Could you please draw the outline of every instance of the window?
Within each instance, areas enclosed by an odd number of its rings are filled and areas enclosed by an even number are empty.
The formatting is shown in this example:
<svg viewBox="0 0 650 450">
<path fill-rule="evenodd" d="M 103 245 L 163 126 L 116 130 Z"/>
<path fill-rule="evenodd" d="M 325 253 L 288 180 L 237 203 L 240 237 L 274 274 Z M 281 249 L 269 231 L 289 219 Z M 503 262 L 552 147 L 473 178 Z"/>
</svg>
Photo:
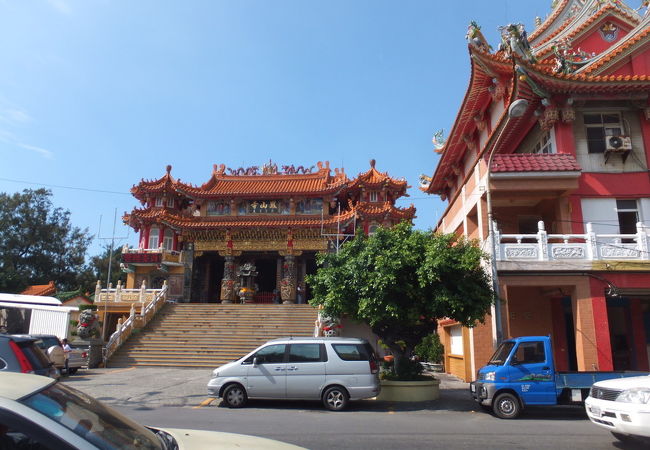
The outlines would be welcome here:
<svg viewBox="0 0 650 450">
<path fill-rule="evenodd" d="M 639 219 L 637 204 L 637 200 L 616 200 L 616 204 L 619 226 L 619 234 L 637 234 L 636 225 Z"/>
<path fill-rule="evenodd" d="M 588 149 L 588 153 L 604 153 L 606 149 L 606 138 L 610 136 L 620 136 L 624 134 L 624 129 L 622 123 L 620 113 L 596 113 L 584 114 L 584 122 L 586 130 L 586 134 Z"/>
<path fill-rule="evenodd" d="M 375 359 L 374 352 L 370 346 L 370 344 L 332 344 L 332 347 L 340 358 L 345 361 L 368 361 L 372 358 Z"/>
<path fill-rule="evenodd" d="M 370 225 L 368 229 L 368 235 L 370 236 L 374 235 L 379 227 L 380 226 L 375 223 L 374 223 Z"/>
<path fill-rule="evenodd" d="M 451 343 L 450 348 L 450 353 L 454 355 L 464 355 L 463 345 L 462 326 L 458 325 L 450 327 L 450 332 Z"/>
<path fill-rule="evenodd" d="M 372 202 L 378 202 L 378 193 L 375 191 L 371 191 L 369 197 L 369 201 Z"/>
<path fill-rule="evenodd" d="M 554 151 L 553 144 L 550 131 L 547 131 L 541 135 L 539 141 L 534 145 L 531 153 L 536 154 L 550 154 L 555 153 Z"/>
<path fill-rule="evenodd" d="M 163 248 L 166 250 L 173 250 L 173 231 L 169 229 L 166 229 L 164 233 L 163 244 Z"/>
<path fill-rule="evenodd" d="M 544 343 L 540 341 L 534 342 L 524 342 L 520 343 L 512 359 L 512 363 L 520 364 L 543 363 L 546 361 L 544 347 Z"/>
<path fill-rule="evenodd" d="M 312 362 L 322 362 L 327 360 L 325 351 L 323 344 L 314 343 L 312 344 L 291 344 L 289 352 L 289 362 L 301 363 Z"/>
<path fill-rule="evenodd" d="M 164 201 L 163 197 L 156 197 L 155 202 L 155 206 L 158 207 L 162 207 L 164 205 Z"/>
<path fill-rule="evenodd" d="M 169 198 L 167 201 L 167 207 L 172 208 L 174 207 L 174 200 L 173 198 Z"/>
<path fill-rule="evenodd" d="M 150 228 L 149 237 L 148 247 L 146 248 L 153 249 L 157 249 L 159 246 L 159 228 L 155 226 Z"/>
<path fill-rule="evenodd" d="M 281 363 L 284 361 L 284 357 L 286 345 L 284 344 L 279 344 L 275 345 L 270 345 L 259 350 L 253 357 L 257 359 L 257 364 L 277 363 Z M 249 362 L 252 363 L 252 359 L 248 358 L 245 362 Z"/>
</svg>

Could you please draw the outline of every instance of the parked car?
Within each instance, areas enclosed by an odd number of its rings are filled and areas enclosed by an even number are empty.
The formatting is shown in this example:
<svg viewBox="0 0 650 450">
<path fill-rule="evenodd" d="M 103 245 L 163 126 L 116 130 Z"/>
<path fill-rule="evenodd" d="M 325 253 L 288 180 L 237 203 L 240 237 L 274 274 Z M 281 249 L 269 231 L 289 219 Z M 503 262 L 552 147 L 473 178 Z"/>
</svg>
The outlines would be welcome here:
<svg viewBox="0 0 650 450">
<path fill-rule="evenodd" d="M 628 378 L 607 380 L 595 383 L 591 388 L 589 397 L 585 401 L 585 407 L 588 417 L 594 424 L 611 432 L 615 438 L 623 442 L 631 443 L 642 439 L 650 447 L 650 376 L 640 376 Z"/>
<path fill-rule="evenodd" d="M 56 379 L 60 377 L 60 372 L 54 367 L 52 363 L 40 348 L 36 344 L 36 339 L 28 337 L 0 334 L 0 372 L 14 372 L 31 373 L 51 377 Z"/>
<path fill-rule="evenodd" d="M 233 448 L 264 449 L 296 449 L 300 447 L 264 438 L 228 433 L 195 430 L 165 429 L 142 426 L 88 395 L 69 386 L 44 377 L 12 373 L 0 373 L 0 426 L 0 448 L 89 449 L 113 449 L 130 448 L 162 450 Z"/>
<path fill-rule="evenodd" d="M 233 408 L 245 406 L 248 398 L 321 400 L 326 408 L 333 411 L 343 410 L 350 400 L 369 398 L 377 396 L 380 391 L 378 372 L 378 363 L 372 346 L 365 340 L 354 338 L 283 338 L 269 341 L 240 359 L 215 369 L 208 384 L 208 395 L 222 398 L 226 405 Z"/>
<path fill-rule="evenodd" d="M 53 364 L 61 373 L 65 373 L 65 354 L 62 346 L 57 336 L 44 334 L 31 334 L 29 335 L 18 335 L 21 336 L 36 339 L 36 344 L 48 357 Z M 74 375 L 81 367 L 86 365 L 87 351 L 72 347 L 72 351 L 68 354 L 68 375 Z"/>
</svg>

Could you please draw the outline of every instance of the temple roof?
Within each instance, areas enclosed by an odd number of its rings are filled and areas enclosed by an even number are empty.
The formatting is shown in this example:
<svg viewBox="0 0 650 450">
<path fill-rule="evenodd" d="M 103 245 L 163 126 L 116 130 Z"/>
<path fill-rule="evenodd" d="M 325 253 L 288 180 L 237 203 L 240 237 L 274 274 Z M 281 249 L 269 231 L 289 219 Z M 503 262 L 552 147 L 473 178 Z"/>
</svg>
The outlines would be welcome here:
<svg viewBox="0 0 650 450">
<path fill-rule="evenodd" d="M 356 179 L 351 182 L 348 186 L 351 189 L 362 187 L 367 188 L 376 188 L 376 189 L 385 187 L 393 190 L 400 191 L 404 196 L 408 196 L 405 190 L 409 187 L 405 179 L 398 179 L 392 178 L 385 172 L 379 172 L 375 167 L 375 161 L 373 158 L 370 162 L 370 169 L 367 171 L 358 175 Z"/>
<path fill-rule="evenodd" d="M 167 165 L 166 170 L 166 174 L 156 180 L 142 180 L 138 185 L 134 185 L 131 189 L 131 193 L 140 200 L 144 200 L 149 195 L 163 193 L 174 193 L 177 185 L 181 184 L 171 176 L 172 165 Z"/>
<path fill-rule="evenodd" d="M 393 205 L 389 201 L 377 204 L 363 203 L 358 203 L 355 208 L 355 210 L 359 217 L 364 218 L 380 218 L 389 217 L 396 219 L 410 220 L 414 218 L 416 209 L 412 204 L 407 208 L 400 208 Z"/>
<path fill-rule="evenodd" d="M 289 227 L 315 228 L 323 226 L 333 226 L 342 221 L 346 221 L 354 217 L 355 210 L 344 211 L 340 215 L 323 217 L 319 215 L 266 215 L 218 216 L 198 217 L 180 214 L 164 208 L 156 209 L 134 209 L 132 213 L 124 216 L 125 221 L 137 229 L 142 223 L 161 223 L 176 229 L 195 230 L 221 228 L 274 227 L 284 228 Z"/>
<path fill-rule="evenodd" d="M 20 293 L 22 295 L 45 296 L 51 296 L 56 293 L 56 287 L 54 281 L 50 281 L 48 284 L 42 285 L 32 285 L 28 286 L 25 290 Z"/>
<path fill-rule="evenodd" d="M 527 39 L 522 24 L 511 24 L 502 28 L 503 40 L 497 52 L 492 52 L 476 23 L 472 22 L 468 35 L 471 70 L 469 85 L 445 145 L 437 150 L 442 156 L 432 177 L 422 176 L 423 182 L 420 189 L 428 193 L 444 195 L 449 187 L 458 182 L 457 177 L 462 171 L 462 161 L 471 150 L 478 151 L 476 158 L 481 158 L 489 151 L 497 154 L 511 151 L 534 124 L 549 110 L 566 108 L 575 98 L 588 99 L 595 95 L 617 98 L 634 98 L 647 96 L 650 91 L 650 73 L 644 73 L 644 64 L 631 65 L 632 58 L 638 57 L 644 52 L 650 53 L 650 14 L 647 10 L 644 17 L 619 0 L 559 0 L 551 15 Z M 521 117 L 509 117 L 507 107 L 500 116 L 493 118 L 486 142 L 479 149 L 477 139 L 485 112 L 489 105 L 501 101 L 510 106 L 515 99 L 528 100 L 528 108 Z M 601 33 L 600 45 L 610 45 L 595 56 L 573 47 L 571 41 L 580 42 L 596 33 Z M 618 24 L 620 33 L 606 39 L 600 28 L 611 22 Z"/>
<path fill-rule="evenodd" d="M 568 154 L 499 154 L 494 156 L 491 168 L 491 172 L 555 172 L 574 171 L 578 172 L 582 170 L 580 166 L 572 155 Z"/>
</svg>

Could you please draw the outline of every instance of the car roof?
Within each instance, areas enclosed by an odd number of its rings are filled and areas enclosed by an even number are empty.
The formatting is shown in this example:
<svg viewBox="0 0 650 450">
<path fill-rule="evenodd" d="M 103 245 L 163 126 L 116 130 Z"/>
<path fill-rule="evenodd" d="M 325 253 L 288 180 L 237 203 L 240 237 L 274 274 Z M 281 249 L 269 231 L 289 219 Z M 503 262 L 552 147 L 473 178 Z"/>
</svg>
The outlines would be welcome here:
<svg viewBox="0 0 650 450">
<path fill-rule="evenodd" d="M 48 377 L 29 374 L 10 372 L 0 372 L 0 397 L 15 400 L 19 399 L 42 389 L 56 382 L 56 380 Z"/>
<path fill-rule="evenodd" d="M 32 337 L 28 335 L 16 335 L 0 334 L 0 338 L 6 338 L 4 339 L 12 340 L 18 342 L 33 342 L 37 340 L 37 338 Z"/>
<path fill-rule="evenodd" d="M 344 343 L 342 342 L 351 343 L 366 343 L 367 340 L 358 338 L 350 337 L 287 337 L 283 338 L 279 338 L 267 341 L 267 343 L 278 342 L 294 342 L 298 341 L 305 342 L 331 342 Z"/>
</svg>

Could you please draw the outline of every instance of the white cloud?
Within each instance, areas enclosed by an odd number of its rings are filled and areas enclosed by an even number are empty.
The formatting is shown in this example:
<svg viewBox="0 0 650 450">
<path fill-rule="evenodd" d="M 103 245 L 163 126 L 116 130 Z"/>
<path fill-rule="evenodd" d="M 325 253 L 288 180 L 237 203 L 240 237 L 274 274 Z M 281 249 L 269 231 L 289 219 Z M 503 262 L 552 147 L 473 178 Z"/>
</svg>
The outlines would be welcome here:
<svg viewBox="0 0 650 450">
<path fill-rule="evenodd" d="M 46 0 L 50 5 L 51 6 L 58 11 L 64 14 L 70 14 L 72 13 L 72 9 L 68 3 L 64 0 Z"/>
<path fill-rule="evenodd" d="M 19 109 L 11 108 L 0 108 L 0 121 L 14 123 L 23 123 L 30 122 L 31 118 L 28 113 L 23 110 Z"/>
<path fill-rule="evenodd" d="M 5 130 L 0 130 L 0 141 L 13 146 L 21 148 L 38 153 L 38 154 L 47 159 L 53 159 L 55 154 L 51 151 L 44 148 L 28 144 L 19 139 L 13 134 Z"/>
</svg>

